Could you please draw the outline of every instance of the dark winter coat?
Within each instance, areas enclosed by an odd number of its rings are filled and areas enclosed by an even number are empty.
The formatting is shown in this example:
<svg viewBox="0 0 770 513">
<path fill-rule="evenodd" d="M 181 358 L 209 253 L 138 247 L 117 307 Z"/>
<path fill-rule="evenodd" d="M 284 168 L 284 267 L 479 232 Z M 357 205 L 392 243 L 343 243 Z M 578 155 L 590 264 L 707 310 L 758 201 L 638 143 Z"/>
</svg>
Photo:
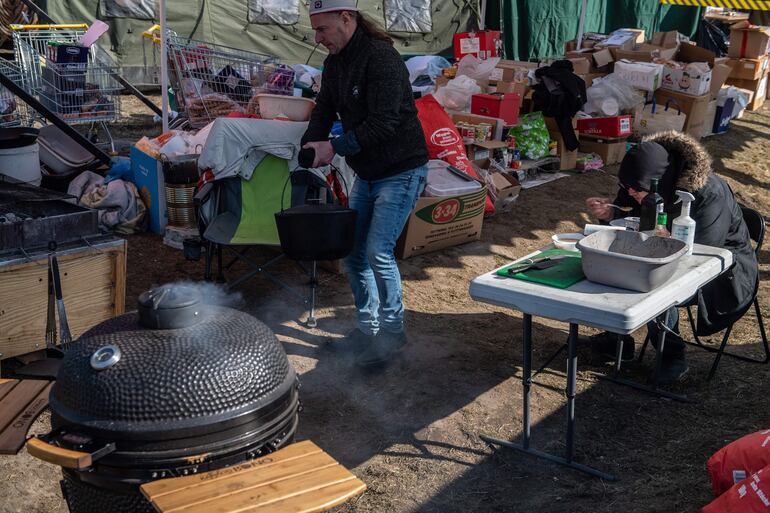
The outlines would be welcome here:
<svg viewBox="0 0 770 513">
<path fill-rule="evenodd" d="M 665 201 L 665 208 L 670 222 L 681 214 L 681 204 L 675 204 L 675 190 L 682 190 L 692 193 L 695 199 L 691 206 L 691 218 L 696 221 L 695 243 L 728 249 L 733 254 L 734 264 L 730 269 L 698 291 L 698 312 L 697 333 L 704 336 L 719 332 L 740 318 L 750 305 L 758 285 L 758 265 L 741 209 L 727 183 L 712 172 L 712 160 L 705 148 L 694 139 L 680 132 L 669 131 L 653 135 L 644 140 L 659 143 L 668 152 L 670 161 L 666 172 L 660 181 L 660 193 Z M 637 209 L 629 215 L 639 215 L 638 204 L 622 188 L 614 203 L 624 206 L 633 206 Z"/>
<path fill-rule="evenodd" d="M 348 44 L 338 55 L 331 55 L 325 60 L 321 87 L 310 122 L 301 143 L 327 140 L 333 124 L 339 114 L 345 134 L 340 139 L 346 143 L 335 145 L 335 151 L 345 157 L 348 165 L 364 180 L 377 180 L 416 168 L 427 163 L 428 153 L 423 131 L 418 117 L 407 69 L 399 53 L 390 43 L 372 38 L 359 27 Z M 354 137 L 348 135 L 352 130 Z"/>
</svg>

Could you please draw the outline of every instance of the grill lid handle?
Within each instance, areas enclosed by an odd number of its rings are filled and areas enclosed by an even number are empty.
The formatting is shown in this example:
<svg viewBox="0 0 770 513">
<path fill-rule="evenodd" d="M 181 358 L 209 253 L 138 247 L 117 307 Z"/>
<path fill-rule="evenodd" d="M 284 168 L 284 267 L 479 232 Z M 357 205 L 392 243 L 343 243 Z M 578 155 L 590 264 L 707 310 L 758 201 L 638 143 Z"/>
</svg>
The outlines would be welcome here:
<svg viewBox="0 0 770 513">
<path fill-rule="evenodd" d="M 30 455 L 34 457 L 52 464 L 66 468 L 77 470 L 83 470 L 91 467 L 93 462 L 92 455 L 88 453 L 66 449 L 52 445 L 39 438 L 33 437 L 28 440 L 27 445 L 27 450 Z"/>
</svg>

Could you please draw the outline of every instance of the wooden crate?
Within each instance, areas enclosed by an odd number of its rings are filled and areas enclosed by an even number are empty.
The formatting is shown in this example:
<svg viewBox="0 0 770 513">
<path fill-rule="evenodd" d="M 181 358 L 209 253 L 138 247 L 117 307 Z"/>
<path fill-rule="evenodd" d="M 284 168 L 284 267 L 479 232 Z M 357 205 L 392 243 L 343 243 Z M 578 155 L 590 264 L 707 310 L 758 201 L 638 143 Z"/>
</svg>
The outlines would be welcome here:
<svg viewBox="0 0 770 513">
<path fill-rule="evenodd" d="M 125 312 L 126 241 L 112 237 L 106 237 L 87 245 L 70 245 L 59 248 L 57 252 L 61 276 L 63 297 L 73 341 L 92 326 Z M 26 354 L 45 347 L 46 316 L 48 301 L 48 252 L 35 252 L 26 256 L 15 255 L 0 257 L 0 359 Z"/>
</svg>

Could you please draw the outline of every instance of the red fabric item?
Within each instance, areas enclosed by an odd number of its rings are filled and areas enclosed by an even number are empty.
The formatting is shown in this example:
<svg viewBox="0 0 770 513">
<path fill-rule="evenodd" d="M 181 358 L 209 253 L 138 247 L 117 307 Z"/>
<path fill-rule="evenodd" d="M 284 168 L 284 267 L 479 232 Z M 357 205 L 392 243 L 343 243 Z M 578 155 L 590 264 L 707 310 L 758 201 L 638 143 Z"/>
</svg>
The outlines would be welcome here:
<svg viewBox="0 0 770 513">
<path fill-rule="evenodd" d="M 215 175 L 211 169 L 207 169 L 200 175 L 199 180 L 197 185 L 198 189 L 202 188 L 205 184 L 210 183 L 215 181 Z"/>
<path fill-rule="evenodd" d="M 726 492 L 703 508 L 700 513 L 770 513 L 770 465 L 733 486 Z"/>
<path fill-rule="evenodd" d="M 727 445 L 715 453 L 707 462 L 708 471 L 711 479 L 714 496 L 718 497 L 729 489 L 736 483 L 740 482 L 753 473 L 770 465 L 770 430 L 764 430 L 743 437 Z"/>
<path fill-rule="evenodd" d="M 422 126 L 428 148 L 430 159 L 443 160 L 468 175 L 478 179 L 478 175 L 473 168 L 467 156 L 463 140 L 456 128 L 451 118 L 440 104 L 431 94 L 417 100 L 416 104 L 418 111 L 418 116 Z M 485 207 L 485 217 L 494 214 L 495 208 L 491 199 L 487 197 Z"/>
<path fill-rule="evenodd" d="M 339 177 L 338 172 L 331 172 L 326 176 L 326 180 L 333 192 L 335 197 L 343 207 L 348 207 L 348 197 Z"/>
<path fill-rule="evenodd" d="M 740 58 L 745 58 L 746 52 L 747 52 L 748 40 L 748 35 L 749 35 L 748 31 L 743 31 L 742 36 L 742 40 L 740 52 Z"/>
<path fill-rule="evenodd" d="M 229 113 L 226 117 L 229 118 L 242 118 L 257 119 L 261 119 L 261 117 L 257 115 L 253 114 L 248 114 L 240 112 L 234 111 Z"/>
</svg>

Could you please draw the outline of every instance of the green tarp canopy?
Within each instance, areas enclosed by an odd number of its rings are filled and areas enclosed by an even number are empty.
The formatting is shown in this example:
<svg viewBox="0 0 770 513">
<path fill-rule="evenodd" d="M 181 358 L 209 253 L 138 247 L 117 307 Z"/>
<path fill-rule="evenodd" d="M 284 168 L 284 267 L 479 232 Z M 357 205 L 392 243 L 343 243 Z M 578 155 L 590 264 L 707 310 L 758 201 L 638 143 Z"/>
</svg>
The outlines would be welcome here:
<svg viewBox="0 0 770 513">
<path fill-rule="evenodd" d="M 519 60 L 530 60 L 563 55 L 564 42 L 575 38 L 578 31 L 581 6 L 581 0 L 489 0 L 486 19 L 488 27 L 499 28 L 502 23 L 507 58 Z M 658 0 L 587 0 L 584 32 L 597 32 L 606 33 L 621 28 L 640 28 L 645 30 L 648 36 L 655 31 L 676 30 L 692 38 L 697 30 L 701 9 L 697 7 L 671 6 L 661 6 Z M 656 20 L 657 9 L 661 9 Z"/>
</svg>

